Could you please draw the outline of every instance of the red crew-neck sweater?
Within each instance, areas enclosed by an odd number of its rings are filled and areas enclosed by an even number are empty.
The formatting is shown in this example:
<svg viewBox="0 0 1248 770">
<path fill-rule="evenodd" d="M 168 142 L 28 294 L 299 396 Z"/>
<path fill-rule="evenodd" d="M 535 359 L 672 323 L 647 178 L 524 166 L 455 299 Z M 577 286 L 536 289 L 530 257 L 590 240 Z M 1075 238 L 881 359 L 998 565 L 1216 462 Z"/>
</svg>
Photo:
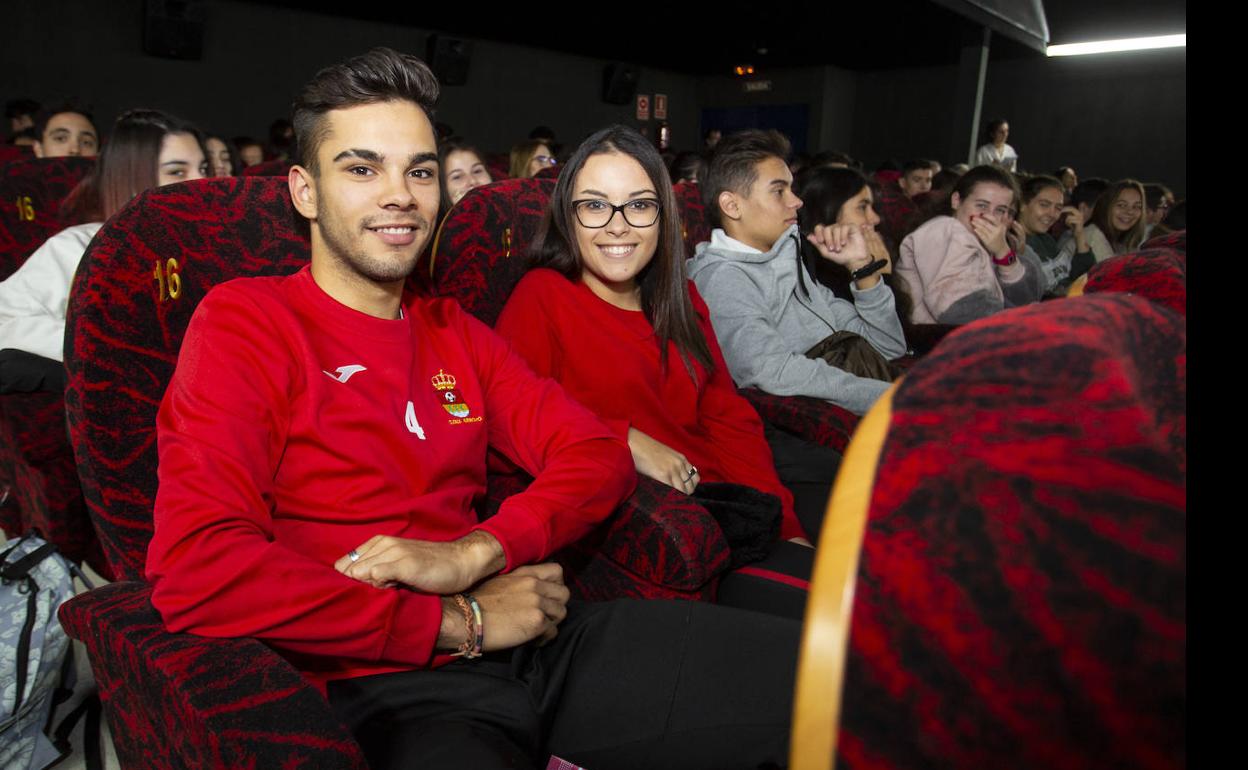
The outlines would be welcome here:
<svg viewBox="0 0 1248 770">
<path fill-rule="evenodd" d="M 684 454 L 699 471 L 702 480 L 740 483 L 778 496 L 782 503 L 781 538 L 805 536 L 794 512 L 792 494 L 780 483 L 758 413 L 736 391 L 711 326 L 708 309 L 691 280 L 688 285 L 697 319 L 711 352 L 715 372 L 708 378 L 705 370 L 695 364 L 698 381 L 692 380 L 673 342 L 669 344 L 667 369 L 663 369 L 653 327 L 642 312 L 621 309 L 597 297 L 582 280 L 573 282 L 551 269 L 532 269 L 516 286 L 495 327 L 538 373 L 555 378 L 571 395 L 602 418 L 618 437 L 626 441 L 630 426 Z"/>
<path fill-rule="evenodd" d="M 538 378 L 498 336 L 449 300 L 405 299 L 405 318 L 384 321 L 343 306 L 321 291 L 306 268 L 293 276 L 234 280 L 210 291 L 194 314 L 158 416 L 159 483 L 147 569 L 155 603 L 170 630 L 213 636 L 254 636 L 282 652 L 313 682 L 440 664 L 433 651 L 441 620 L 440 597 L 402 589 L 376 589 L 335 572 L 332 565 L 341 556 L 377 533 L 445 542 L 477 529 L 492 533 L 504 547 L 508 569 L 540 560 L 584 533 L 630 492 L 636 480 L 627 446 L 551 381 Z M 484 491 L 487 442 L 538 477 L 526 491 L 507 500 L 497 515 L 480 524 L 470 505 Z"/>
</svg>

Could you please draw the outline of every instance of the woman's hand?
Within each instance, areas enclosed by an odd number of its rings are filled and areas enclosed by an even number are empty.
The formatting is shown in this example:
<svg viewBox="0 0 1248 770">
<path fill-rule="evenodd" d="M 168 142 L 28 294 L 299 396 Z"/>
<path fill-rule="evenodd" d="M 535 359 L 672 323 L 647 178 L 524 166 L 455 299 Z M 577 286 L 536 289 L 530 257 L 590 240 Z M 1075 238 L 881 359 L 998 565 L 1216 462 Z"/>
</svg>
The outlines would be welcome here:
<svg viewBox="0 0 1248 770">
<path fill-rule="evenodd" d="M 1007 243 L 1016 253 L 1020 253 L 1024 250 L 1026 242 L 1026 230 L 1022 224 L 1016 220 L 1010 222 L 1007 234 Z"/>
<path fill-rule="evenodd" d="M 629 428 L 628 442 L 637 472 L 688 494 L 695 490 L 700 477 L 696 469 L 683 454 L 654 439 L 634 428 Z"/>
<path fill-rule="evenodd" d="M 1009 226 L 1004 222 L 995 222 L 983 216 L 973 215 L 970 222 L 972 231 L 984 247 L 996 258 L 1003 259 L 1010 251 L 1010 247 L 1006 240 L 1006 233 Z"/>
<path fill-rule="evenodd" d="M 866 239 L 869 253 L 872 261 L 883 260 L 889 263 L 877 272 L 880 274 L 891 274 L 893 270 L 893 266 L 891 256 L 879 232 L 875 228 L 864 227 L 863 232 Z"/>
</svg>

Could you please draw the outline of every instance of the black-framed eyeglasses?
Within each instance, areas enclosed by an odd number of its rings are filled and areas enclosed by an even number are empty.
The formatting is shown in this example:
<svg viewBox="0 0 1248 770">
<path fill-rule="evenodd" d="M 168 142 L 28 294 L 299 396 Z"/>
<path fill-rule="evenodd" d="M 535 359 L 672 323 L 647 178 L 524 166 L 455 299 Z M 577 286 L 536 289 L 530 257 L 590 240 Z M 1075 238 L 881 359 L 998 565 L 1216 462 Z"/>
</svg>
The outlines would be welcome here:
<svg viewBox="0 0 1248 770">
<path fill-rule="evenodd" d="M 640 198 L 627 201 L 617 206 L 601 199 L 591 199 L 573 200 L 572 205 L 576 218 L 583 227 L 597 229 L 607 226 L 617 211 L 621 213 L 626 223 L 633 227 L 648 227 L 654 225 L 659 217 L 660 205 L 657 199 Z"/>
</svg>

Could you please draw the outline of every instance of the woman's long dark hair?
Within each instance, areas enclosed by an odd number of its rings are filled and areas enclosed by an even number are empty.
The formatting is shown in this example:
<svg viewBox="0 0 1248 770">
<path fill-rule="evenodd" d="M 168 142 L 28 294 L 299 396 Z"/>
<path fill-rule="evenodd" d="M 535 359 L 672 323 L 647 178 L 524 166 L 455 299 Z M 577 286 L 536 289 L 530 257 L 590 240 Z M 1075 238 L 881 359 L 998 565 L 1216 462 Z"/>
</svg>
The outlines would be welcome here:
<svg viewBox="0 0 1248 770">
<path fill-rule="evenodd" d="M 560 173 L 549 204 L 530 250 L 532 266 L 553 269 L 575 282 L 581 280 L 583 263 L 575 235 L 577 224 L 572 205 L 577 177 L 589 158 L 599 154 L 619 153 L 635 159 L 647 174 L 658 195 L 660 210 L 658 225 L 661 229 L 654 257 L 637 276 L 642 310 L 653 328 L 660 348 L 662 364 L 666 367 L 668 342 L 673 342 L 692 378 L 698 380 L 692 363 L 700 364 L 708 373 L 714 369 L 708 344 L 698 323 L 688 290 L 680 218 L 669 175 L 657 150 L 637 130 L 616 124 L 593 134 L 578 147 Z"/>
<path fill-rule="evenodd" d="M 836 224 L 844 204 L 867 188 L 871 188 L 874 196 L 876 192 L 869 179 L 856 169 L 825 166 L 805 169 L 794 182 L 794 192 L 804 203 L 798 214 L 800 228 L 803 234 L 813 232 L 816 225 Z M 822 258 L 815 247 L 803 238 L 801 242 L 801 254 L 808 271 L 840 298 L 853 301 L 849 271 L 845 267 Z M 905 283 L 895 272 L 881 276 L 894 292 L 897 311 L 901 319 L 909 319 L 912 304 Z M 896 257 L 891 244 L 885 243 L 895 266 Z"/>
<path fill-rule="evenodd" d="M 207 154 L 202 133 L 191 124 L 160 111 L 148 109 L 132 109 L 118 117 L 100 154 L 94 170 L 69 194 L 62 207 L 63 214 L 71 221 L 105 221 L 140 193 L 157 185 L 159 177 L 159 157 L 164 138 L 167 134 L 188 133 L 195 137 L 207 159 Z"/>
</svg>

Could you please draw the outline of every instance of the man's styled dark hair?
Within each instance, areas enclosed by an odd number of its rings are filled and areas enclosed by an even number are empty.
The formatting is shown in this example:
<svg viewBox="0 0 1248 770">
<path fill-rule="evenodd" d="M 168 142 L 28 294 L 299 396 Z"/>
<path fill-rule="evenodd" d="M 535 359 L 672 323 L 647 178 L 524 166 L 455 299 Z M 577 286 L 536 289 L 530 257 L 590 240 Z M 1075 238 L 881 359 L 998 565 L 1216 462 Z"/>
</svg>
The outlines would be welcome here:
<svg viewBox="0 0 1248 770">
<path fill-rule="evenodd" d="M 575 282 L 581 281 L 584 259 L 579 250 L 576 233 L 579 226 L 573 207 L 576 179 L 589 158 L 601 154 L 618 153 L 635 159 L 646 173 L 658 196 L 660 212 L 656 225 L 660 230 L 655 255 L 637 277 L 643 313 L 654 329 L 663 365 L 667 365 L 668 341 L 674 342 L 693 380 L 698 380 L 691 362 L 696 361 L 708 374 L 715 368 L 709 346 L 698 324 L 689 294 L 684 266 L 685 255 L 679 210 L 668 171 L 654 145 L 634 129 L 615 124 L 588 137 L 575 151 L 558 177 L 549 205 L 530 249 L 532 265 L 553 269 Z"/>
<path fill-rule="evenodd" d="M 912 159 L 904 162 L 901 168 L 901 173 L 903 177 L 916 170 L 932 170 L 932 161 L 924 159 Z"/>
<path fill-rule="evenodd" d="M 439 94 L 438 82 L 428 66 L 419 58 L 384 47 L 377 47 L 366 53 L 321 70 L 303 88 L 293 105 L 293 123 L 300 164 L 317 174 L 317 152 L 326 135 L 325 115 L 332 110 L 391 101 L 410 101 L 420 106 L 432 123 L 433 109 Z"/>
<path fill-rule="evenodd" d="M 723 191 L 730 191 L 747 197 L 750 189 L 757 180 L 757 164 L 774 156 L 786 163 L 791 147 L 789 140 L 776 130 L 746 130 L 725 137 L 718 142 L 712 150 L 704 180 L 701 180 L 703 201 L 706 213 L 712 224 L 718 227 L 722 226 L 718 198 Z"/>
<path fill-rule="evenodd" d="M 953 190 L 963 202 L 970 195 L 978 184 L 985 183 L 995 184 L 1010 190 L 1013 195 L 1012 208 L 1017 209 L 1021 196 L 1018 184 L 1014 176 L 1007 171 L 991 165 L 981 165 L 971 169 L 959 179 Z"/>
</svg>

